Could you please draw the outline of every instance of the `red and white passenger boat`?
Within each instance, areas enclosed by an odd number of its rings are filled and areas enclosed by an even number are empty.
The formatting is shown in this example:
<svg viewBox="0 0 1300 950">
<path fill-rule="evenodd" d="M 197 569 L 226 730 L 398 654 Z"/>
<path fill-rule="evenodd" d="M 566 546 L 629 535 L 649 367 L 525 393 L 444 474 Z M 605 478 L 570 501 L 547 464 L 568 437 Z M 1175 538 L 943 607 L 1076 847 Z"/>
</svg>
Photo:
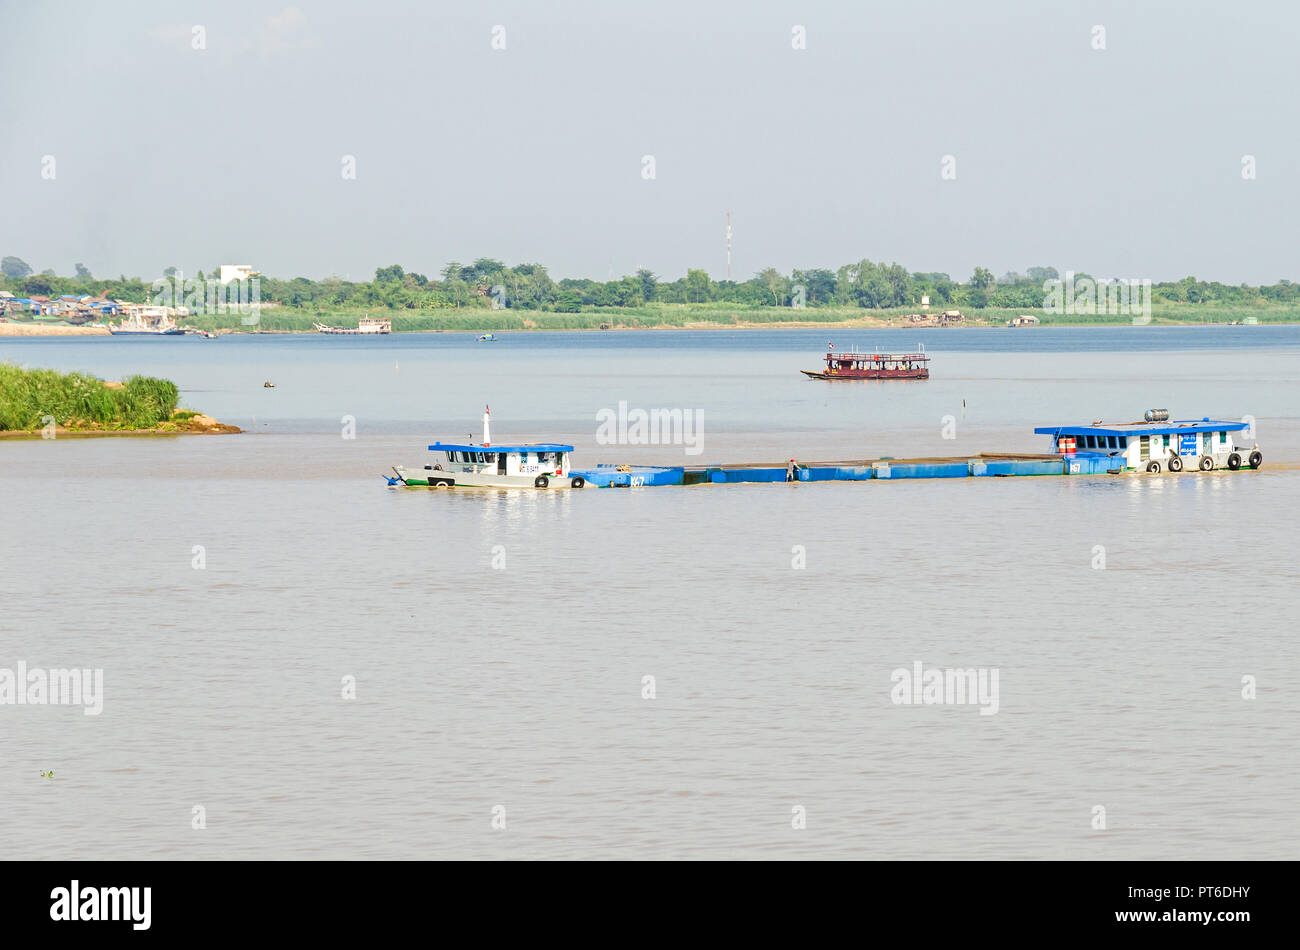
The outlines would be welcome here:
<svg viewBox="0 0 1300 950">
<path fill-rule="evenodd" d="M 928 358 L 922 344 L 918 344 L 918 351 L 909 353 L 873 353 L 837 352 L 831 347 L 825 358 L 826 366 L 824 370 L 816 371 L 801 370 L 807 377 L 822 380 L 858 379 L 929 379 Z"/>
</svg>

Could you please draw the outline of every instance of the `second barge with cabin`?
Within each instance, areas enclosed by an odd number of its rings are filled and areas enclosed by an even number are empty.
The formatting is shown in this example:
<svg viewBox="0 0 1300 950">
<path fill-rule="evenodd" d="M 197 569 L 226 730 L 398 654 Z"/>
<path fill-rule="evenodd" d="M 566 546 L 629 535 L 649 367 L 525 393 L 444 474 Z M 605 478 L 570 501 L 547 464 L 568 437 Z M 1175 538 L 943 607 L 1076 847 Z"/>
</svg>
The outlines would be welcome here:
<svg viewBox="0 0 1300 950">
<path fill-rule="evenodd" d="M 1121 474 L 1227 470 L 1260 469 L 1264 458 L 1250 433 L 1251 423 L 1209 419 L 1170 421 L 1166 410 L 1153 410 L 1144 422 L 1038 427 L 1034 433 L 1051 437 L 1050 453 L 984 453 L 963 457 L 884 458 L 825 461 L 799 461 L 668 467 L 601 466 L 581 473 L 588 484 L 598 487 L 627 487 L 757 482 L 894 480 L 898 479 Z M 1237 441 L 1246 432 L 1248 440 Z"/>
</svg>

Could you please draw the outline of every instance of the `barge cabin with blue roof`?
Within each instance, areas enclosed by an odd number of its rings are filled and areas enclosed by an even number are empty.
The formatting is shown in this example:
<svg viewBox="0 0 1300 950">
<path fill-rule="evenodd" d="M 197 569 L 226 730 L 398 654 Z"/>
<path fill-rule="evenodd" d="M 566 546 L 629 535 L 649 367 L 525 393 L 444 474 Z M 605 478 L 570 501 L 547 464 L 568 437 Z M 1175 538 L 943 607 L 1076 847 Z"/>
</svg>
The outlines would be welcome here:
<svg viewBox="0 0 1300 950">
<path fill-rule="evenodd" d="M 1262 455 L 1257 444 L 1238 444 L 1239 434 L 1251 428 L 1250 423 L 1213 420 L 1207 417 L 1197 420 L 1170 420 L 1168 410 L 1148 410 L 1143 422 L 1123 423 L 1104 423 L 1099 421 L 1087 426 L 1052 426 L 1035 428 L 1035 433 L 1051 436 L 1054 450 L 1063 456 L 1078 458 L 1102 456 L 1121 462 L 1125 470 L 1158 473 L 1164 470 L 1176 473 L 1189 466 L 1207 472 L 1219 468 L 1238 470 L 1244 463 L 1257 470 L 1262 464 Z"/>
</svg>

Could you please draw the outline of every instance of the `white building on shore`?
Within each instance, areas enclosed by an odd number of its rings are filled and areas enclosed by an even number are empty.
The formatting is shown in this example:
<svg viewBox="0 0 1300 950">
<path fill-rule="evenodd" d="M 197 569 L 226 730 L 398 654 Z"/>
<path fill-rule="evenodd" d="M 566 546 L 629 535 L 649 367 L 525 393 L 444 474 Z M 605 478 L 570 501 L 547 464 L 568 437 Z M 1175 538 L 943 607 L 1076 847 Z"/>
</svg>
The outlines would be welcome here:
<svg viewBox="0 0 1300 950">
<path fill-rule="evenodd" d="M 232 281 L 249 279 L 258 273 L 249 265 L 230 265 L 224 264 L 220 266 L 219 280 L 222 284 L 226 284 Z"/>
</svg>

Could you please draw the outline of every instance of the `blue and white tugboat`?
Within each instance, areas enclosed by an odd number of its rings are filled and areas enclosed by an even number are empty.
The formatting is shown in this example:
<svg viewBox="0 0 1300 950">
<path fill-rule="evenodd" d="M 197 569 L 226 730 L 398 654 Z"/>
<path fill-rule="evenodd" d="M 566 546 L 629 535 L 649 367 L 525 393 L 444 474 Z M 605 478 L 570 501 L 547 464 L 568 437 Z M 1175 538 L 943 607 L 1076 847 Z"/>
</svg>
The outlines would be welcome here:
<svg viewBox="0 0 1300 950">
<path fill-rule="evenodd" d="M 1218 469 L 1238 470 L 1244 465 L 1257 470 L 1262 464 L 1262 453 L 1246 431 L 1252 429 L 1250 423 L 1215 420 L 1205 417 L 1198 420 L 1171 420 L 1168 410 L 1155 409 L 1146 411 L 1143 422 L 1115 423 L 1096 422 L 1085 426 L 1052 426 L 1035 428 L 1035 433 L 1051 436 L 1054 453 L 1094 464 L 1100 455 L 1111 468 L 1156 474 L 1165 471 L 1176 473 L 1188 468 L 1206 472 Z"/>
<path fill-rule="evenodd" d="M 481 445 L 436 442 L 428 447 L 429 451 L 442 453 L 442 460 L 415 468 L 393 467 L 394 476 L 385 476 L 390 486 L 445 488 L 584 488 L 586 480 L 571 471 L 570 455 L 574 450 L 573 446 L 554 443 L 535 443 L 512 445 L 493 445 L 490 434 L 490 410 L 486 406 L 483 418 L 483 440 Z"/>
</svg>

